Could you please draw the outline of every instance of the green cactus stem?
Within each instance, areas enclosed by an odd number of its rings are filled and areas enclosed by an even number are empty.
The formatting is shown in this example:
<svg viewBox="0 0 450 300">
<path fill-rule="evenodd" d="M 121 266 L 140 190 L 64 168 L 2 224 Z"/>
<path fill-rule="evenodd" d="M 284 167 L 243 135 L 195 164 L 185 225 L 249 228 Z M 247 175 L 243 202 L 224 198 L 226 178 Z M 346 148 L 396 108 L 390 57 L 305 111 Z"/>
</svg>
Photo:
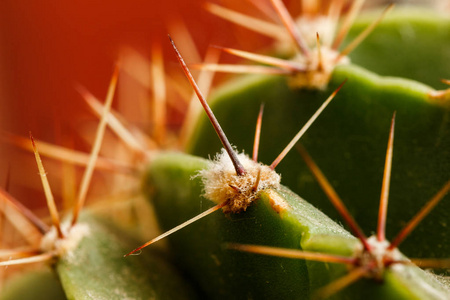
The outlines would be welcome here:
<svg viewBox="0 0 450 300">
<path fill-rule="evenodd" d="M 190 286 L 183 280 L 175 269 L 168 262 L 164 254 L 151 251 L 124 259 L 123 255 L 138 242 L 126 231 L 121 230 L 114 224 L 106 220 L 84 213 L 78 226 L 86 226 L 87 233 L 79 240 L 78 245 L 63 254 L 56 263 L 56 270 L 61 279 L 62 285 L 66 294 L 69 299 L 146 299 L 150 298 L 161 299 L 195 299 L 196 295 Z"/>
<path fill-rule="evenodd" d="M 450 46 L 450 20 L 446 14 L 423 8 L 408 8 L 399 6 L 389 13 L 383 21 L 376 28 L 350 55 L 351 62 L 381 75 L 401 77 L 416 80 L 438 89 L 446 88 L 439 80 L 449 78 Z M 353 39 L 372 22 L 376 14 L 365 14 L 358 18 L 350 30 L 348 38 L 344 45 Z"/>
<path fill-rule="evenodd" d="M 308 299 L 314 291 L 347 273 L 347 268 L 341 264 L 312 262 L 286 258 L 262 256 L 254 254 L 237 252 L 227 248 L 230 243 L 265 245 L 335 254 L 350 257 L 360 248 L 359 242 L 341 227 L 311 205 L 285 187 L 281 187 L 277 190 L 267 189 L 259 193 L 260 198 L 243 213 L 233 214 L 215 213 L 199 221 L 172 235 L 168 238 L 176 258 L 184 269 L 212 299 L 230 298 L 287 299 Z M 203 184 L 196 174 L 209 166 L 209 162 L 200 158 L 174 153 L 165 153 L 154 158 L 147 174 L 145 187 L 159 215 L 162 228 L 167 230 L 211 206 L 212 202 L 197 196 L 202 193 Z M 382 296 L 386 299 L 438 299 L 448 292 L 448 288 L 432 275 L 414 266 L 407 265 L 397 269 L 392 268 L 385 272 L 382 283 L 369 279 L 363 279 L 335 296 L 338 300 L 355 295 L 376 299 Z"/>
<path fill-rule="evenodd" d="M 366 232 L 370 232 L 376 223 L 376 214 L 382 175 L 385 147 L 387 136 L 385 132 L 392 112 L 397 111 L 397 134 L 392 176 L 391 203 L 388 219 L 388 237 L 400 230 L 406 220 L 418 210 L 423 204 L 448 178 L 450 167 L 450 140 L 449 101 L 433 100 L 429 96 L 433 89 L 417 82 L 398 78 L 381 77 L 354 65 L 336 67 L 329 88 L 323 92 L 297 91 L 290 89 L 284 78 L 271 76 L 253 76 L 241 78 L 223 88 L 210 103 L 231 142 L 250 152 L 253 146 L 254 125 L 260 104 L 265 103 L 266 112 L 262 126 L 260 160 L 269 161 L 278 154 L 296 132 L 335 87 L 345 79 L 348 81 L 333 101 L 302 139 L 302 143 L 312 153 L 342 197 L 346 200 L 352 214 Z M 405 241 L 404 250 L 407 254 L 416 257 L 446 257 L 450 251 L 450 237 L 443 228 L 450 218 L 450 202 L 442 203 L 442 209 L 433 212 L 419 229 Z M 334 219 L 339 219 L 337 214 L 311 176 L 298 153 L 291 151 L 276 169 L 282 176 L 282 182 Z M 192 140 L 190 153 L 204 157 L 216 153 L 221 147 L 207 121 L 202 119 Z"/>
<path fill-rule="evenodd" d="M 21 274 L 8 280 L 0 293 L 0 300 L 15 300 L 19 299 L 24 300 L 43 300 L 47 299 L 62 300 L 67 299 L 58 277 L 50 268 L 44 268 L 37 271 L 31 271 L 24 274 Z"/>
</svg>

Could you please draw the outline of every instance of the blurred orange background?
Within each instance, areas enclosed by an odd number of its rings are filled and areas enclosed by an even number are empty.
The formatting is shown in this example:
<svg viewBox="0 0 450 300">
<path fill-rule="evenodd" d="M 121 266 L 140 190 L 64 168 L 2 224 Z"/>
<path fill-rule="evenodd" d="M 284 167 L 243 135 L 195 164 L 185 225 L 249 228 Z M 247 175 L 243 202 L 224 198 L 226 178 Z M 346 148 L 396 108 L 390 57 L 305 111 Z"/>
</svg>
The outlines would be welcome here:
<svg viewBox="0 0 450 300">
<path fill-rule="evenodd" d="M 144 54 L 150 53 L 152 41 L 157 40 L 167 41 L 167 23 L 173 19 L 182 19 L 194 36 L 201 50 L 218 34 L 212 30 L 218 20 L 210 16 L 201 6 L 201 1 L 162 1 L 146 0 L 118 1 L 11 1 L 2 1 L 1 34 L 1 73 L 3 124 L 4 129 L 26 133 L 30 130 L 37 131 L 54 121 L 48 119 L 49 115 L 56 114 L 62 119 L 70 118 L 79 105 L 80 100 L 74 88 L 76 82 L 84 85 L 93 93 L 100 96 L 105 94 L 112 68 L 121 47 L 129 46 Z"/>
<path fill-rule="evenodd" d="M 84 118 L 95 119 L 74 87 L 80 83 L 100 99 L 104 98 L 113 67 L 123 47 L 130 47 L 146 57 L 151 58 L 151 46 L 156 39 L 162 44 L 167 69 L 180 69 L 167 38 L 169 24 L 174 21 L 183 22 L 191 34 L 202 56 L 210 44 L 233 46 L 239 41 L 239 47 L 247 50 L 261 45 L 257 34 L 250 33 L 245 39 L 238 38 L 249 34 L 249 30 L 241 29 L 208 13 L 203 7 L 203 1 L 170 0 L 166 1 L 147 0 L 107 1 L 3 0 L 0 4 L 0 65 L 1 129 L 25 137 L 30 130 L 35 138 L 58 144 L 60 136 L 72 133 Z M 9 179 L 8 189 L 11 194 L 31 207 L 40 207 L 45 205 L 36 166 L 32 155 L 1 142 L 0 153 L 0 185 L 4 186 Z M 251 7 L 248 2 L 227 1 L 225 6 L 231 7 L 244 4 Z M 30 196 L 30 192 L 37 192 L 35 196 Z M 49 178 L 56 175 L 49 173 Z"/>
<path fill-rule="evenodd" d="M 151 0 L 105 1 L 91 0 L 67 1 L 45 0 L 34 1 L 24 0 L 1 0 L 0 5 L 0 111 L 0 130 L 27 137 L 30 130 L 36 139 L 60 145 L 66 136 L 78 136 L 83 125 L 96 119 L 75 89 L 79 83 L 100 99 L 104 99 L 113 68 L 124 48 L 131 48 L 147 59 L 151 58 L 152 45 L 158 40 L 163 49 L 166 72 L 182 74 L 167 37 L 171 30 L 170 24 L 185 24 L 203 58 L 210 44 L 237 48 L 249 51 L 266 47 L 269 39 L 223 20 L 206 11 L 204 7 L 206 2 L 214 2 L 229 8 L 264 18 L 252 4 L 250 0 L 171 0 L 163 1 Z M 33 155 L 1 141 L 0 154 L 0 187 L 7 185 L 11 194 L 32 208 L 46 206 Z M 132 94 L 125 102 L 114 101 L 113 107 L 122 109 L 136 105 L 136 95 Z M 44 159 L 50 180 L 58 181 L 58 169 L 52 174 L 49 164 L 54 162 Z M 298 11 L 300 1 L 284 1 L 293 15 Z M 75 148 L 88 152 L 89 146 L 85 141 L 82 148 L 75 140 Z M 234 59 L 225 54 L 220 57 L 221 63 Z M 132 112 L 125 115 L 130 122 L 135 121 Z M 197 62 L 188 56 L 184 56 L 187 62 Z M 325 8 L 329 1 L 321 1 Z M 178 47 L 183 49 L 183 44 L 179 41 Z M 119 93 L 121 89 L 121 79 L 119 78 Z"/>
</svg>

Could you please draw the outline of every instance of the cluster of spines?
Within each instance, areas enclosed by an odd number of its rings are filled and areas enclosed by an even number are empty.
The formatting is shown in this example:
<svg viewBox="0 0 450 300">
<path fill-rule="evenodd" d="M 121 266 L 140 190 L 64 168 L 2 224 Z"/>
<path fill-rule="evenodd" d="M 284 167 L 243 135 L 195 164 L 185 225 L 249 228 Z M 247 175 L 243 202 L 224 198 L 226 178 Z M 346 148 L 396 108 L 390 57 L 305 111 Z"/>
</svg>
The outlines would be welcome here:
<svg viewBox="0 0 450 300">
<path fill-rule="evenodd" d="M 228 140 L 220 125 L 209 106 L 207 102 L 197 85 L 189 69 L 184 61 L 173 40 L 169 37 L 179 62 L 184 72 L 204 109 L 233 165 L 237 176 L 240 177 L 245 177 L 249 171 L 245 169 L 238 156 Z M 213 180 L 207 178 L 202 181 L 210 185 L 222 185 L 218 190 L 224 190 L 228 189 L 235 190 L 235 193 L 231 193 L 232 197 L 216 199 L 210 199 L 212 202 L 220 202 L 215 206 L 197 216 L 162 234 L 130 252 L 126 256 L 131 255 L 194 222 L 201 218 L 222 208 L 226 208 L 225 212 L 239 212 L 245 209 L 252 202 L 247 202 L 244 206 L 239 205 L 239 209 L 229 205 L 234 201 L 233 197 L 239 197 L 243 194 L 249 194 L 238 189 L 240 188 L 229 184 L 232 182 L 222 182 L 219 184 Z M 291 141 L 273 162 L 265 173 L 269 179 L 268 182 L 276 182 L 277 174 L 273 171 L 281 161 L 295 145 L 298 141 L 340 90 L 345 82 L 345 80 L 326 100 L 294 137 Z M 260 132 L 261 128 L 263 109 L 262 105 L 258 115 L 253 154 L 253 160 L 254 164 L 248 164 L 255 170 L 251 170 L 249 175 L 255 179 L 249 178 L 256 184 L 251 187 L 250 194 L 256 194 L 258 190 L 258 184 L 260 184 L 261 172 L 261 167 L 257 162 Z M 248 178 L 240 178 L 247 182 Z M 240 181 L 237 177 L 234 181 Z M 204 188 L 208 191 L 208 185 Z M 272 187 L 277 187 L 274 183 Z M 274 173 L 272 175 L 270 169 Z"/>
<path fill-rule="evenodd" d="M 377 231 L 374 237 L 368 238 L 354 219 L 337 193 L 316 164 L 302 146 L 297 147 L 304 160 L 326 195 L 349 227 L 351 231 L 361 242 L 362 250 L 354 252 L 351 257 L 289 249 L 250 245 L 230 244 L 229 248 L 237 250 L 266 255 L 278 256 L 318 261 L 330 263 L 339 263 L 353 267 L 349 273 L 317 291 L 315 295 L 318 298 L 326 298 L 338 292 L 363 277 L 370 277 L 378 280 L 382 280 L 384 272 L 392 266 L 398 264 L 408 265 L 421 260 L 417 259 L 408 260 L 400 255 L 397 248 L 401 243 L 442 199 L 450 191 L 450 179 L 404 227 L 389 244 L 385 235 L 388 201 L 390 180 L 392 164 L 395 118 L 395 112 L 392 119 L 386 155 L 379 209 Z M 421 267 L 449 267 L 447 259 L 422 260 Z M 381 249 L 381 253 L 377 252 Z"/>
<path fill-rule="evenodd" d="M 107 123 L 107 119 L 113 100 L 119 74 L 119 67 L 116 65 L 109 87 L 107 94 L 104 108 L 102 112 L 100 122 L 97 128 L 96 136 L 91 153 L 88 158 L 87 165 L 81 183 L 76 203 L 73 208 L 72 218 L 68 227 L 65 231 L 61 223 L 60 218 L 43 163 L 38 150 L 38 146 L 30 131 L 30 138 L 32 147 L 38 168 L 52 222 L 52 227 L 47 226 L 33 213 L 24 207 L 16 200 L 5 191 L 2 192 L 2 199 L 6 205 L 19 213 L 16 215 L 22 215 L 23 223 L 31 230 L 38 230 L 39 234 L 39 241 L 43 241 L 45 236 L 51 234 L 53 228 L 57 233 L 57 240 L 62 240 L 70 238 L 70 232 L 77 224 L 79 219 L 79 215 L 85 203 L 88 191 L 96 164 L 106 127 Z M 10 253 L 10 257 L 17 256 L 21 258 L 0 262 L 0 266 L 5 266 L 19 264 L 24 264 L 48 261 L 62 254 L 58 248 L 43 249 L 41 242 L 38 245 L 34 244 L 25 254 L 20 249 L 14 253 L 14 251 Z M 56 246 L 55 242 L 52 246 Z"/>
<path fill-rule="evenodd" d="M 283 59 L 230 48 L 221 48 L 226 52 L 232 55 L 252 61 L 263 65 L 202 64 L 196 66 L 204 69 L 221 72 L 266 74 L 275 75 L 285 75 L 289 76 L 290 85 L 296 88 L 321 89 L 325 88 L 336 65 L 345 62 L 347 57 L 376 27 L 392 8 L 392 4 L 387 7 L 381 15 L 341 51 L 337 50 L 342 44 L 365 1 L 361 0 L 352 1 L 349 11 L 340 28 L 335 34 L 334 39 L 327 37 L 322 42 L 318 32 L 308 32 L 315 40 L 315 45 L 310 45 L 298 25 L 281 0 L 271 0 L 271 8 L 260 2 L 250 1 L 261 11 L 272 20 L 268 21 L 251 17 L 215 4 L 207 4 L 207 10 L 227 20 L 249 29 L 270 37 L 282 43 L 288 40 L 295 53 L 290 59 Z M 333 36 L 345 1 L 332 1 L 324 20 L 329 26 L 330 35 Z M 304 17 L 310 22 L 315 18 L 319 19 L 320 1 L 302 1 Z M 280 20 L 283 26 L 278 25 Z"/>
</svg>

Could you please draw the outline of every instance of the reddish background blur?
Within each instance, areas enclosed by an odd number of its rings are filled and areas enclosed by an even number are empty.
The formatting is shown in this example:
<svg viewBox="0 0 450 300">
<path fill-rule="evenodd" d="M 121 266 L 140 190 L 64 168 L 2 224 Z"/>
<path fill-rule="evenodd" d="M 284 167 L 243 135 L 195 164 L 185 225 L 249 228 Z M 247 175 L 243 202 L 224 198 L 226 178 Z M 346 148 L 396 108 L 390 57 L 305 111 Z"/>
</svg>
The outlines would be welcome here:
<svg viewBox="0 0 450 300">
<path fill-rule="evenodd" d="M 220 22 L 202 9 L 200 1 L 166 1 L 144 0 L 118 1 L 28 1 L 24 0 L 14 1 L 2 1 L 1 34 L 1 58 L 2 112 L 6 111 L 4 103 L 8 106 L 8 113 L 3 116 L 3 128 L 10 130 L 18 130 L 24 133 L 47 126 L 49 111 L 53 111 L 63 119 L 72 117 L 80 102 L 79 97 L 73 88 L 75 82 L 81 83 L 89 88 L 95 95 L 104 95 L 114 63 L 118 56 L 119 49 L 126 45 L 134 48 L 144 54 L 150 53 L 151 43 L 156 39 L 167 41 L 168 30 L 165 23 L 173 18 L 182 18 L 193 33 L 200 49 L 204 50 L 212 38 L 227 40 L 226 32 L 214 30 Z"/>
<path fill-rule="evenodd" d="M 0 129 L 26 137 L 30 130 L 37 139 L 61 145 L 61 136 L 74 135 L 86 121 L 95 119 L 75 89 L 75 84 L 81 84 L 100 99 L 104 98 L 113 67 L 123 47 L 130 47 L 147 58 L 151 58 L 151 47 L 155 40 L 160 41 L 164 51 L 165 67 L 168 72 L 182 73 L 166 36 L 170 31 L 167 25 L 174 20 L 184 23 L 193 37 L 202 58 L 210 44 L 233 47 L 249 51 L 266 47 L 270 40 L 248 30 L 237 26 L 212 15 L 203 8 L 205 2 L 214 2 L 233 9 L 262 17 L 249 1 L 241 0 L 113 0 L 109 1 L 89 0 L 67 1 L 45 0 L 0 0 Z M 10 182 L 8 189 L 12 195 L 34 208 L 45 205 L 35 162 L 32 155 L 0 141 L 0 186 L 5 186 L 8 177 Z M 300 0 L 287 0 L 287 5 L 291 13 L 299 10 Z M 224 54 L 220 57 L 222 63 L 233 58 Z M 136 104 L 126 102 L 122 107 Z M 184 58 L 189 62 L 195 62 L 188 57 Z M 48 166 L 49 178 L 53 177 Z M 88 151 L 89 147 L 84 146 L 83 151 Z M 177 43 L 178 47 L 183 48 L 182 43 Z M 326 0 L 321 4 L 330 2 Z"/>
<path fill-rule="evenodd" d="M 58 135 L 66 134 L 78 126 L 84 117 L 94 118 L 73 86 L 79 82 L 101 99 L 105 96 L 112 69 L 120 50 L 125 46 L 131 47 L 146 57 L 150 57 L 152 41 L 160 40 L 163 46 L 167 69 L 179 68 L 167 38 L 167 23 L 173 20 L 184 21 L 203 56 L 209 44 L 233 46 L 248 50 L 260 46 L 262 42 L 257 35 L 221 20 L 207 12 L 202 6 L 204 1 L 169 0 L 165 1 L 148 0 L 104 1 L 93 0 L 67 1 L 43 0 L 38 1 L 20 0 L 1 0 L 0 5 L 0 96 L 1 113 L 0 129 L 27 137 L 30 130 L 36 138 L 46 141 L 58 143 Z M 4 186 L 8 175 L 10 179 L 9 192 L 33 208 L 45 205 L 40 189 L 39 177 L 32 155 L 16 148 L 0 143 L 0 185 Z M 240 4 L 245 12 L 248 2 L 234 1 L 226 1 L 225 7 L 235 7 Z M 29 194 L 33 191 L 39 191 L 37 199 Z"/>
</svg>

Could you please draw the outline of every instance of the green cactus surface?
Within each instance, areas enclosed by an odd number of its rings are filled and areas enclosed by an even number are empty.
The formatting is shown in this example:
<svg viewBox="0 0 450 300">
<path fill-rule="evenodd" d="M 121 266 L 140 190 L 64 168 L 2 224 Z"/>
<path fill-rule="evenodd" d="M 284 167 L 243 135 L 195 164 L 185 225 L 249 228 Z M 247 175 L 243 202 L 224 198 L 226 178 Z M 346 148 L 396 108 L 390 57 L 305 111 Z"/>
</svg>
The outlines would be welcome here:
<svg viewBox="0 0 450 300">
<path fill-rule="evenodd" d="M 131 237 L 129 232 L 121 230 L 114 224 L 85 213 L 77 226 L 86 226 L 87 232 L 80 240 L 76 247 L 66 252 L 56 263 L 56 268 L 68 299 L 146 299 L 150 298 L 159 299 L 195 299 L 196 295 L 190 286 L 183 280 L 175 269 L 167 261 L 167 257 L 155 251 L 150 251 L 138 256 L 132 256 L 125 259 L 124 255 L 139 242 Z"/>
<path fill-rule="evenodd" d="M 0 300 L 43 300 L 47 299 L 62 300 L 67 299 L 64 291 L 58 278 L 56 273 L 52 269 L 47 268 L 37 271 L 33 271 L 11 278 L 2 289 L 0 296 Z"/>
<path fill-rule="evenodd" d="M 367 233 L 373 230 L 376 222 L 390 118 L 395 110 L 397 115 L 388 221 L 388 237 L 394 235 L 439 189 L 448 179 L 450 167 L 450 130 L 448 101 L 431 100 L 428 95 L 433 89 L 417 82 L 393 77 L 381 77 L 354 65 L 336 67 L 328 89 L 323 92 L 313 92 L 290 89 L 283 77 L 258 76 L 242 78 L 226 87 L 211 100 L 211 105 L 231 142 L 250 153 L 253 145 L 254 125 L 260 104 L 264 102 L 266 111 L 262 127 L 260 151 L 260 161 L 270 163 L 278 154 L 337 85 L 347 79 L 346 83 L 336 97 L 303 137 L 301 141 L 321 167 L 349 208 L 352 214 Z M 403 251 L 414 257 L 446 257 L 450 251 L 450 237 L 444 229 L 450 218 L 450 201 L 444 201 L 440 209 L 433 211 L 423 223 L 405 242 Z M 276 169 L 282 176 L 282 182 L 332 218 L 338 220 L 338 214 L 314 180 L 299 154 L 294 149 Z M 217 152 L 221 146 L 207 119 L 202 118 L 192 144 L 192 153 L 205 157 Z"/>
<path fill-rule="evenodd" d="M 365 68 L 380 75 L 401 77 L 415 80 L 439 89 L 447 87 L 439 80 L 449 78 L 450 44 L 450 19 L 442 13 L 437 12 L 422 8 L 407 8 L 399 6 L 395 8 L 375 29 L 350 55 L 352 63 Z M 372 13 L 360 16 L 353 25 L 346 42 L 351 41 L 365 28 L 372 22 L 377 13 Z"/>
<path fill-rule="evenodd" d="M 260 193 L 260 198 L 244 213 L 226 215 L 221 212 L 217 212 L 168 237 L 177 259 L 189 275 L 194 278 L 210 298 L 221 299 L 232 298 L 247 299 L 307 299 L 319 288 L 347 272 L 346 267 L 340 264 L 311 262 L 297 259 L 264 256 L 248 253 L 237 252 L 228 248 L 229 243 L 240 243 L 260 245 L 267 245 L 325 253 L 331 253 L 351 257 L 358 246 L 358 241 L 342 228 L 320 211 L 285 187 L 278 190 L 265 190 Z M 148 192 L 159 215 L 164 216 L 159 220 L 163 229 L 169 229 L 211 206 L 212 202 L 199 197 L 203 189 L 201 181 L 193 176 L 208 165 L 208 161 L 198 158 L 181 154 L 168 153 L 161 155 L 154 159 L 146 180 L 146 186 L 151 188 Z M 403 266 L 386 270 L 382 283 L 369 279 L 364 279 L 340 293 L 335 295 L 336 299 L 346 299 L 356 294 L 372 299 L 438 299 L 448 292 L 448 288 L 430 274 L 414 266 Z"/>
</svg>

